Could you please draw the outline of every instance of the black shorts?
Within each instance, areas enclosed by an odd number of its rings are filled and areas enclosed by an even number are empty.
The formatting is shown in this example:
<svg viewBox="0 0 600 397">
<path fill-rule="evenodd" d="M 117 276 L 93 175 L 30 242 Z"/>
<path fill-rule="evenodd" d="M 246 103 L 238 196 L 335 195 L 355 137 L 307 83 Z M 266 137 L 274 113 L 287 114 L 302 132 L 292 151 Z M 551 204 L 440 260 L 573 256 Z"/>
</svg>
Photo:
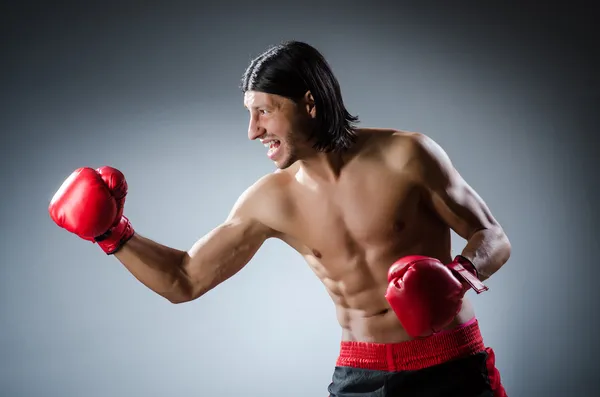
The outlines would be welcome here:
<svg viewBox="0 0 600 397">
<path fill-rule="evenodd" d="M 494 351 L 484 345 L 477 321 L 473 320 L 464 326 L 423 339 L 419 339 L 393 344 L 383 344 L 356 342 L 342 342 L 332 381 L 328 388 L 330 397 L 386 397 L 390 396 L 408 397 L 412 396 L 427 397 L 506 397 L 507 395 L 500 379 L 500 375 L 495 365 Z"/>
</svg>

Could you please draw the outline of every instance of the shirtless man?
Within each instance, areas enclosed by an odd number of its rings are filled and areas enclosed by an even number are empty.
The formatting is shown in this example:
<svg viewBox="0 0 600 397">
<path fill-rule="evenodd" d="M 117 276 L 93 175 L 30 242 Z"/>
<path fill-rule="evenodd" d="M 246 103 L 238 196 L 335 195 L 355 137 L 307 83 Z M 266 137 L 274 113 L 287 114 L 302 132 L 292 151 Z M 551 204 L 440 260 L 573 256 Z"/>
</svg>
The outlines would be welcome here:
<svg viewBox="0 0 600 397">
<path fill-rule="evenodd" d="M 174 303 L 192 302 L 240 271 L 268 238 L 280 238 L 304 257 L 335 303 L 339 323 L 343 331 L 340 352 L 329 389 L 330 396 L 505 396 L 492 349 L 484 344 L 472 306 L 464 295 L 470 288 L 482 293 L 486 288 L 482 282 L 496 272 L 509 259 L 511 243 L 478 194 L 461 177 L 442 148 L 424 134 L 385 129 L 356 128 L 357 119 L 345 109 L 337 81 L 321 53 L 302 42 L 287 42 L 267 50 L 249 64 L 242 81 L 244 104 L 250 114 L 248 137 L 268 146 L 268 156 L 279 169 L 261 178 L 240 196 L 226 220 L 186 251 L 168 247 L 137 233 L 123 211 L 128 187 L 123 173 L 111 167 L 77 169 L 62 185 L 48 206 L 51 217 L 59 226 L 101 247 L 107 254 L 114 255 L 142 284 Z M 451 258 L 451 229 L 467 241 L 461 255 Z"/>
</svg>

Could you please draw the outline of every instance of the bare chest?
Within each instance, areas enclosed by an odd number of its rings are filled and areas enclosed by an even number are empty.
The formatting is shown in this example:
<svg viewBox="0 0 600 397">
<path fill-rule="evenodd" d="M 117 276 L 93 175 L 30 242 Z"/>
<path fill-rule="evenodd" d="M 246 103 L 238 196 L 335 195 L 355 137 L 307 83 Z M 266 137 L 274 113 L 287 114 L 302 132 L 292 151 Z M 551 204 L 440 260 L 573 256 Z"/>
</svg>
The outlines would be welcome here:
<svg viewBox="0 0 600 397">
<path fill-rule="evenodd" d="M 335 257 L 346 260 L 367 256 L 371 252 L 385 251 L 388 247 L 397 246 L 410 235 L 415 225 L 420 198 L 419 191 L 409 178 L 389 172 L 367 172 L 354 175 L 334 186 L 299 186 L 295 196 L 295 208 L 293 220 L 289 228 L 290 233 L 301 246 L 302 250 L 310 252 L 318 258 L 323 257 L 330 258 Z"/>
</svg>

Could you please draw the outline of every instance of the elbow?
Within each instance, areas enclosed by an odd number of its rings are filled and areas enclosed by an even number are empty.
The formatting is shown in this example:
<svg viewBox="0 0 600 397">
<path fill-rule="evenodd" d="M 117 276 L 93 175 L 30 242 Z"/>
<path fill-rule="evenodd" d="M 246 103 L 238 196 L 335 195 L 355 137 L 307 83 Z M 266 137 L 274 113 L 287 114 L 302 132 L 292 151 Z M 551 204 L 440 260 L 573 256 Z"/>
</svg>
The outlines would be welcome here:
<svg viewBox="0 0 600 397">
<path fill-rule="evenodd" d="M 172 282 L 167 293 L 160 294 L 172 304 L 180 304 L 189 302 L 195 299 L 194 296 L 192 284 L 190 281 L 181 277 Z"/>
<path fill-rule="evenodd" d="M 181 281 L 177 283 L 177 287 L 172 289 L 170 294 L 165 294 L 164 296 L 167 300 L 173 304 L 180 304 L 190 302 L 195 300 L 204 295 L 209 289 L 200 286 L 188 281 L 183 282 Z"/>
<path fill-rule="evenodd" d="M 507 261 L 510 256 L 512 251 L 512 246 L 510 242 L 510 241 L 506 235 L 505 236 L 505 242 L 507 259 Z"/>
<path fill-rule="evenodd" d="M 176 290 L 166 294 L 163 294 L 163 297 L 167 299 L 170 303 L 175 304 L 180 304 L 189 302 L 193 300 L 192 298 L 191 300 L 191 295 L 182 290 Z"/>
<path fill-rule="evenodd" d="M 170 303 L 174 304 L 178 304 L 187 303 L 195 300 L 200 297 L 206 293 L 206 291 L 201 292 L 192 294 L 184 294 L 172 295 L 166 296 L 166 298 Z"/>
<path fill-rule="evenodd" d="M 502 264 L 506 263 L 509 259 L 511 255 L 512 250 L 512 246 L 510 241 L 507 235 L 503 229 L 499 226 L 498 232 L 497 239 L 499 247 L 500 257 L 500 261 Z"/>
<path fill-rule="evenodd" d="M 178 304 L 190 302 L 191 300 L 186 297 L 182 296 L 170 296 L 170 295 L 165 297 L 170 303 L 174 304 Z"/>
</svg>

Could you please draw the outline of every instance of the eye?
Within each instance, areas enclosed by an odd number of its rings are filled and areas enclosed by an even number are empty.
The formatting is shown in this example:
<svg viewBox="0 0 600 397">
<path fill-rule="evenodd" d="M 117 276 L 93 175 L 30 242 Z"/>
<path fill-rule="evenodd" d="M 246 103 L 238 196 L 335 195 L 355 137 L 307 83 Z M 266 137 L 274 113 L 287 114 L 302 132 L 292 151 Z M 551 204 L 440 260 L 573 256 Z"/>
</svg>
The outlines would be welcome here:
<svg viewBox="0 0 600 397">
<path fill-rule="evenodd" d="M 268 110 L 264 109 L 259 109 L 259 112 L 262 114 L 267 114 L 268 112 Z"/>
</svg>

